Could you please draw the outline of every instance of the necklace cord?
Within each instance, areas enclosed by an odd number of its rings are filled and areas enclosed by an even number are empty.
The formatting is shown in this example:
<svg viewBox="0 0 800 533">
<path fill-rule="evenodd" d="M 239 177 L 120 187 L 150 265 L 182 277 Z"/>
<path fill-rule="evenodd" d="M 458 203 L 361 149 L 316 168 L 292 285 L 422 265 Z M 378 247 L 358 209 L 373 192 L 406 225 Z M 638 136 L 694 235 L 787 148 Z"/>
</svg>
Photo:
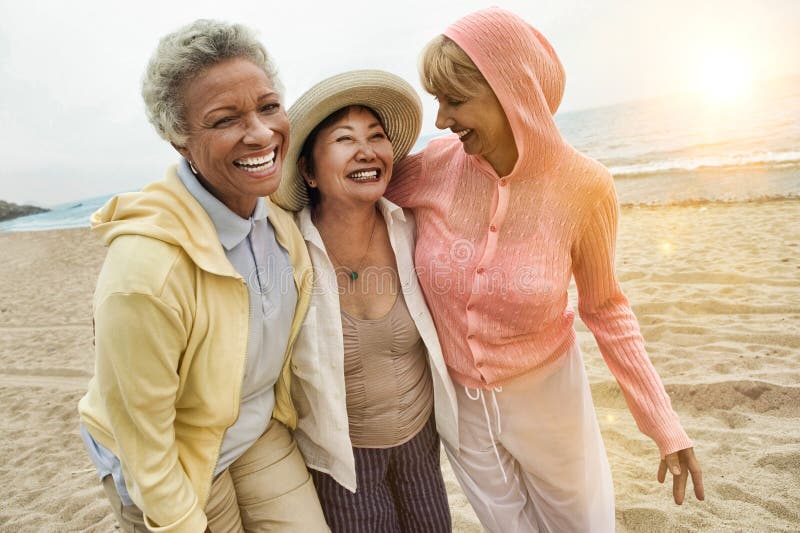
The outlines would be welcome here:
<svg viewBox="0 0 800 533">
<path fill-rule="evenodd" d="M 377 219 L 377 212 L 373 218 L 373 222 L 367 246 L 356 268 L 357 269 L 352 269 L 339 260 L 333 251 L 326 246 L 326 251 L 335 264 L 334 266 L 344 267 L 350 271 L 348 276 L 351 281 L 355 281 L 359 276 L 359 271 L 361 271 L 371 246 L 373 240 Z M 312 212 L 312 221 L 316 225 L 318 218 L 315 212 Z"/>
</svg>

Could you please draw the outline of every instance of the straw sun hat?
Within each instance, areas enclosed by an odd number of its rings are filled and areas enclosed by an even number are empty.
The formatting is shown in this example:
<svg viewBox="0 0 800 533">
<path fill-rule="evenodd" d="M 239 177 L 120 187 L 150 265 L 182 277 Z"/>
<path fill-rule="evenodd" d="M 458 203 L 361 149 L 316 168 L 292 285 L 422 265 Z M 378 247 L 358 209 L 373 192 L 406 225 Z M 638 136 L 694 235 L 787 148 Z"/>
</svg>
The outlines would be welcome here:
<svg viewBox="0 0 800 533">
<path fill-rule="evenodd" d="M 308 194 L 297 164 L 302 148 L 308 136 L 315 127 L 332 113 L 351 105 L 360 105 L 370 108 L 379 115 L 393 148 L 393 158 L 395 162 L 407 155 L 419 135 L 422 117 L 421 102 L 415 90 L 403 79 L 393 74 L 379 70 L 358 70 L 335 75 L 315 85 L 305 93 L 289 108 L 288 115 L 291 127 L 290 134 L 290 145 L 286 156 L 280 187 L 269 197 L 273 202 L 288 210 L 299 211 L 309 203 Z"/>
</svg>

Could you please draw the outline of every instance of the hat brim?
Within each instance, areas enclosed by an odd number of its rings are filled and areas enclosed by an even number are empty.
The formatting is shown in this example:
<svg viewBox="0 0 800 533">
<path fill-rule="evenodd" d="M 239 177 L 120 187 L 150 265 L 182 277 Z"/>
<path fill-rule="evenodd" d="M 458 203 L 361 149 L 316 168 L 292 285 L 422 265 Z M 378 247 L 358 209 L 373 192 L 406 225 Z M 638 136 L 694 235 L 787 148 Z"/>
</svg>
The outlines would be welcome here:
<svg viewBox="0 0 800 533">
<path fill-rule="evenodd" d="M 280 186 L 270 197 L 273 202 L 286 210 L 299 211 L 309 203 L 309 197 L 297 164 L 301 150 L 312 130 L 327 117 L 340 109 L 353 105 L 369 107 L 379 115 L 393 148 L 393 158 L 395 162 L 406 156 L 413 146 L 421 130 L 422 115 L 421 102 L 416 92 L 410 84 L 398 76 L 381 70 L 359 70 L 347 72 L 330 77 L 315 85 L 305 93 L 290 107 L 288 114 L 290 125 L 290 143 L 283 165 L 283 173 Z"/>
</svg>

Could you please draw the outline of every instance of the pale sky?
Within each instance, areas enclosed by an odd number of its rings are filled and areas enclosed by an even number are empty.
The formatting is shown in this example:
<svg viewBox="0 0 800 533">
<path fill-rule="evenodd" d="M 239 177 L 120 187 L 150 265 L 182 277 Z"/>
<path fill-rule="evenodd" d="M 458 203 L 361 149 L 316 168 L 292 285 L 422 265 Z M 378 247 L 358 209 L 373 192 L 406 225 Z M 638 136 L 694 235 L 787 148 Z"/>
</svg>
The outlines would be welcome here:
<svg viewBox="0 0 800 533">
<path fill-rule="evenodd" d="M 746 67 L 747 77 L 761 80 L 800 72 L 800 0 L 562 0 L 516 1 L 512 0 L 441 2 L 434 0 L 312 2 L 307 0 L 150 1 L 114 2 L 107 0 L 46 1 L 0 0 L 0 200 L 50 205 L 138 188 L 159 178 L 178 155 L 147 123 L 139 91 L 142 72 L 160 37 L 197 18 L 214 18 L 253 26 L 278 65 L 288 105 L 315 82 L 341 71 L 362 68 L 381 68 L 401 75 L 418 89 L 425 105 L 423 133 L 434 133 L 435 103 L 420 88 L 415 67 L 419 52 L 428 41 L 465 13 L 493 5 L 513 10 L 539 29 L 552 43 L 567 72 L 566 93 L 559 113 L 694 89 L 698 86 L 698 70 L 727 59 Z"/>
</svg>

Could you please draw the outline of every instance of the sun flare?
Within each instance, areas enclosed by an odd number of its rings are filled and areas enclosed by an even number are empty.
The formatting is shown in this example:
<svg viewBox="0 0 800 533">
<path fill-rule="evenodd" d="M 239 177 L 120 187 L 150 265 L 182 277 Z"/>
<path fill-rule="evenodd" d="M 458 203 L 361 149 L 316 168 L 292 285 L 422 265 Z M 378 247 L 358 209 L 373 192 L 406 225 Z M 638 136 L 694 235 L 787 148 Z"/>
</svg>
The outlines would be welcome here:
<svg viewBox="0 0 800 533">
<path fill-rule="evenodd" d="M 720 50 L 711 51 L 701 58 L 698 64 L 698 73 L 697 78 L 700 91 L 710 100 L 717 103 L 726 104 L 741 100 L 749 91 L 752 75 L 748 62 L 744 56 L 735 50 Z"/>
</svg>

